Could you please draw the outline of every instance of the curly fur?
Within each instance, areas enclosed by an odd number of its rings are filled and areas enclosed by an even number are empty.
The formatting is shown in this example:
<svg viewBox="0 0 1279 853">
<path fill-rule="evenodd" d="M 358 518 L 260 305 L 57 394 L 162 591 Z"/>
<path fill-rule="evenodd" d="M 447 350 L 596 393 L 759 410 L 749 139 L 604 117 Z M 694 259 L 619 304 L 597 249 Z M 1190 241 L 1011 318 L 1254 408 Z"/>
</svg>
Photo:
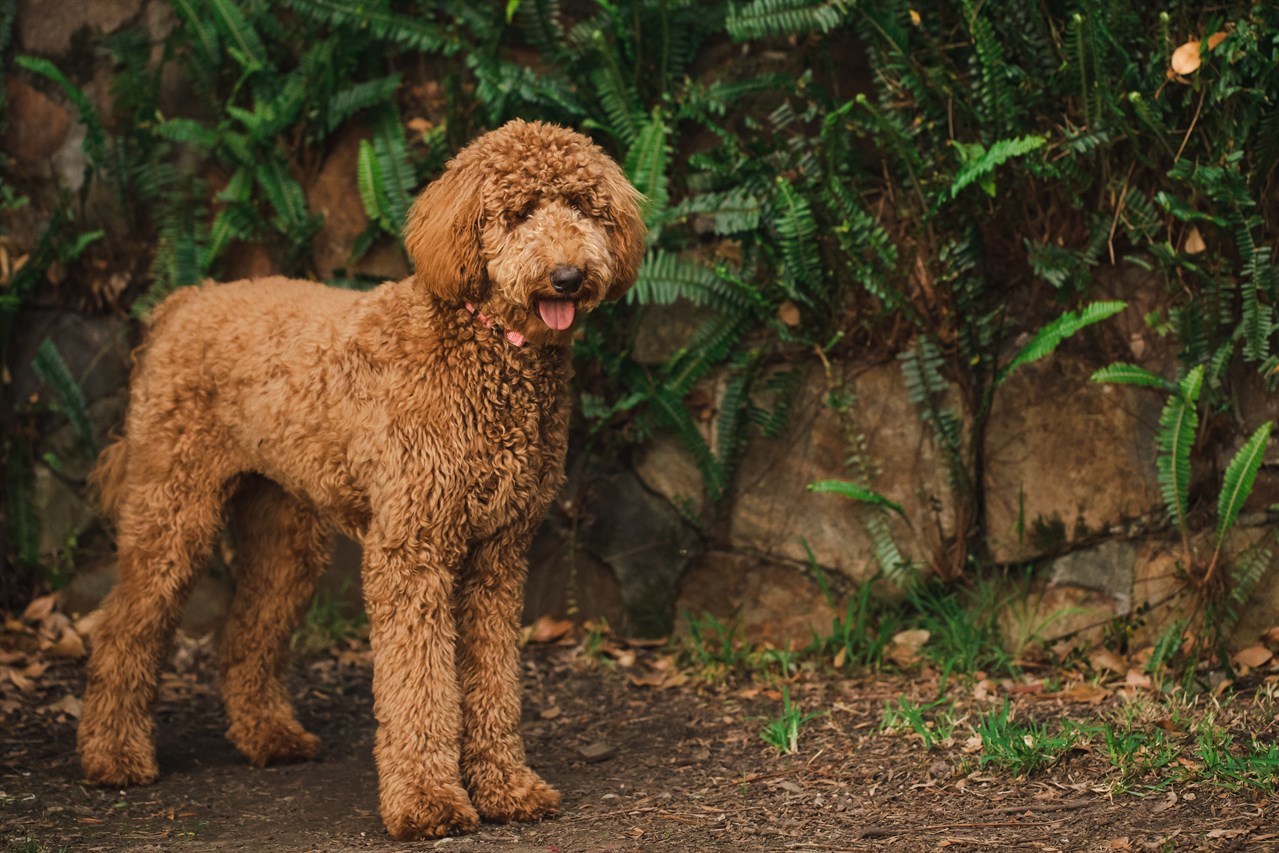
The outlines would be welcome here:
<svg viewBox="0 0 1279 853">
<path fill-rule="evenodd" d="M 562 482 L 567 433 L 570 329 L 551 328 L 539 315 L 539 300 L 560 299 L 549 276 L 565 264 L 583 271 L 581 289 L 573 296 L 577 322 L 605 299 L 620 297 L 634 281 L 644 246 L 636 193 L 613 161 L 587 139 L 563 128 L 516 121 L 473 141 L 415 201 L 404 236 L 416 275 L 361 294 L 279 277 L 184 289 L 160 305 L 134 371 L 124 437 L 104 451 L 93 479 L 118 529 L 119 577 L 94 640 L 77 746 L 88 779 L 108 786 L 147 783 L 157 779 L 150 714 L 157 678 L 187 593 L 227 516 L 236 535 L 236 591 L 221 642 L 222 691 L 230 724 L 227 735 L 254 765 L 314 757 L 320 742 L 298 724 L 282 678 L 289 637 L 301 618 L 325 562 L 327 530 L 333 526 L 362 540 L 364 596 L 371 623 L 381 813 L 391 835 L 404 840 L 474 829 L 479 820 L 533 820 L 556 812 L 560 796 L 527 767 L 519 733 L 518 632 L 527 545 Z M 508 342 L 511 331 L 523 336 L 524 347 Z"/>
</svg>

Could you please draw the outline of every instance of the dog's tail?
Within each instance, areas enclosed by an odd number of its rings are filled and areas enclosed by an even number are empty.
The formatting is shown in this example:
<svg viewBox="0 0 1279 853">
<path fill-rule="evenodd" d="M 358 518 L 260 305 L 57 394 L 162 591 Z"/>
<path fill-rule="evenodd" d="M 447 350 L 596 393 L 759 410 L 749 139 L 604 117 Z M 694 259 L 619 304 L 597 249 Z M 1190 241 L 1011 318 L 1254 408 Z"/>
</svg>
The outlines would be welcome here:
<svg viewBox="0 0 1279 853">
<path fill-rule="evenodd" d="M 128 453 L 127 438 L 121 436 L 102 450 L 88 480 L 91 492 L 95 494 L 104 512 L 113 519 L 118 517 L 125 485 Z"/>
</svg>

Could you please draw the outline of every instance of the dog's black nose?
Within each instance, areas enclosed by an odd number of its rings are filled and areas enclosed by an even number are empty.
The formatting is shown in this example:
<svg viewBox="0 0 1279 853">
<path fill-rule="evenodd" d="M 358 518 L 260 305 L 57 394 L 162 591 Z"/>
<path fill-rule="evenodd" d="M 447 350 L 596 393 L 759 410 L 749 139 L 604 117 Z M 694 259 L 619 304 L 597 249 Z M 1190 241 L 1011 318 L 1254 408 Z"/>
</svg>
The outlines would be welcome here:
<svg viewBox="0 0 1279 853">
<path fill-rule="evenodd" d="M 562 265 L 555 268 L 550 277 L 553 287 L 558 293 L 569 294 L 574 294 L 580 289 L 584 276 L 583 271 L 578 267 L 566 265 Z"/>
</svg>

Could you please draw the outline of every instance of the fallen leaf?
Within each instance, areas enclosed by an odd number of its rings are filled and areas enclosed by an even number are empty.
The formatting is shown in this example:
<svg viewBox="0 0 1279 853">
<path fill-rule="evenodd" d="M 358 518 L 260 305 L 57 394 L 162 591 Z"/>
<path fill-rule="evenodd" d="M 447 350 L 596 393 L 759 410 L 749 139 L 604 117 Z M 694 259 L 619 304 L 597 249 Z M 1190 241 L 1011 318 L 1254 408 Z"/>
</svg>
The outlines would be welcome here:
<svg viewBox="0 0 1279 853">
<path fill-rule="evenodd" d="M 779 319 L 788 327 L 795 327 L 799 325 L 801 321 L 801 315 L 799 309 L 793 302 L 786 300 L 779 306 L 778 313 Z"/>
<path fill-rule="evenodd" d="M 528 641 L 534 643 L 550 643 L 560 639 L 573 630 L 575 624 L 569 620 L 559 620 L 550 616 L 544 615 L 536 620 L 529 635 Z"/>
<path fill-rule="evenodd" d="M 558 705 L 554 705 L 542 710 L 539 715 L 543 720 L 551 720 L 557 718 L 562 715 L 562 710 Z"/>
<path fill-rule="evenodd" d="M 1210 50 L 1215 50 L 1220 43 L 1227 37 L 1227 32 L 1219 31 L 1210 36 L 1206 41 Z"/>
<path fill-rule="evenodd" d="M 1201 64 L 1200 49 L 1200 41 L 1192 40 L 1181 45 L 1173 52 L 1170 63 L 1171 70 L 1180 76 L 1187 76 L 1198 70 Z"/>
<path fill-rule="evenodd" d="M 832 663 L 834 669 L 842 669 L 846 661 L 847 649 L 847 645 L 841 647 L 834 657 Z"/>
<path fill-rule="evenodd" d="M 588 763 L 595 763 L 607 760 L 613 757 L 616 753 L 616 749 L 611 745 L 602 741 L 600 741 L 578 748 L 577 753 Z"/>
<path fill-rule="evenodd" d="M 1254 645 L 1238 651 L 1231 659 L 1234 664 L 1241 667 L 1256 668 L 1264 665 L 1274 657 L 1274 653 L 1262 645 Z"/>
<path fill-rule="evenodd" d="M 917 649 L 922 648 L 927 642 L 931 635 L 929 631 L 925 629 L 910 629 L 899 632 L 893 636 L 893 643 L 900 645 Z"/>
<path fill-rule="evenodd" d="M 83 657 L 86 653 L 86 649 L 83 639 L 74 629 L 68 626 L 57 639 L 48 645 L 47 651 L 56 657 L 73 658 Z"/>
<path fill-rule="evenodd" d="M 1124 836 L 1107 840 L 1104 845 L 1104 849 L 1109 850 L 1119 850 L 1124 851 L 1131 850 L 1131 843 L 1129 837 Z"/>
<path fill-rule="evenodd" d="M 1276 626 L 1269 629 L 1262 633 L 1261 640 L 1266 643 L 1272 645 L 1279 645 L 1279 626 Z"/>
<path fill-rule="evenodd" d="M 1248 828 L 1239 828 L 1237 829 L 1220 829 L 1212 830 L 1207 833 L 1207 837 L 1212 839 L 1223 838 L 1232 838 L 1250 833 L 1252 830 Z"/>
<path fill-rule="evenodd" d="M 1152 687 L 1152 680 L 1150 676 L 1138 669 L 1132 668 L 1127 671 L 1125 678 L 1125 684 L 1132 687 L 1143 688 L 1143 689 Z"/>
<path fill-rule="evenodd" d="M 1122 657 L 1107 649 L 1099 649 L 1090 654 L 1089 661 L 1094 670 L 1109 670 L 1116 674 L 1124 674 L 1129 669 L 1128 664 Z"/>
<path fill-rule="evenodd" d="M 41 622 L 52 613 L 60 597 L 58 593 L 51 593 L 33 599 L 24 611 L 22 619 L 29 622 Z"/>
<path fill-rule="evenodd" d="M 1184 251 L 1188 254 L 1193 255 L 1201 253 L 1206 249 L 1206 245 L 1204 241 L 1201 233 L 1197 227 L 1192 227 L 1187 236 L 1183 246 Z"/>
<path fill-rule="evenodd" d="M 1071 685 L 1058 692 L 1057 697 L 1068 701 L 1092 704 L 1097 704 L 1103 701 L 1111 695 L 1111 691 L 1103 686 L 1087 682 L 1080 682 Z"/>
<path fill-rule="evenodd" d="M 72 717 L 79 718 L 81 711 L 81 702 L 78 698 L 71 694 L 66 694 L 62 699 L 55 703 L 41 707 L 40 710 L 47 713 L 58 713 L 65 714 Z"/>
</svg>

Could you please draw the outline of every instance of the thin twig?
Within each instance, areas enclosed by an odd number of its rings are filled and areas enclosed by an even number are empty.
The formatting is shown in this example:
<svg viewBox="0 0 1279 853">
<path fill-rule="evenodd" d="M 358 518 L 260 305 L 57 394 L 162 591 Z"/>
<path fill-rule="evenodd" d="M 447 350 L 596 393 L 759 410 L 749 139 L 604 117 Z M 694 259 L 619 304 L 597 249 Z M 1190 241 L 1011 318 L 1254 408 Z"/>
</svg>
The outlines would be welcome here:
<svg viewBox="0 0 1279 853">
<path fill-rule="evenodd" d="M 1115 233 L 1118 221 L 1121 215 L 1129 188 L 1130 179 L 1136 164 L 1135 160 L 1129 168 L 1123 184 L 1119 198 L 1117 202 L 1108 237 L 1108 245 L 1109 255 L 1112 266 L 1115 266 L 1115 257 L 1113 243 Z"/>
<path fill-rule="evenodd" d="M 1174 158 L 1174 164 L 1179 160 L 1197 123 L 1206 96 L 1207 88 L 1205 85 L 1201 91 L 1201 96 L 1191 123 Z"/>
</svg>

